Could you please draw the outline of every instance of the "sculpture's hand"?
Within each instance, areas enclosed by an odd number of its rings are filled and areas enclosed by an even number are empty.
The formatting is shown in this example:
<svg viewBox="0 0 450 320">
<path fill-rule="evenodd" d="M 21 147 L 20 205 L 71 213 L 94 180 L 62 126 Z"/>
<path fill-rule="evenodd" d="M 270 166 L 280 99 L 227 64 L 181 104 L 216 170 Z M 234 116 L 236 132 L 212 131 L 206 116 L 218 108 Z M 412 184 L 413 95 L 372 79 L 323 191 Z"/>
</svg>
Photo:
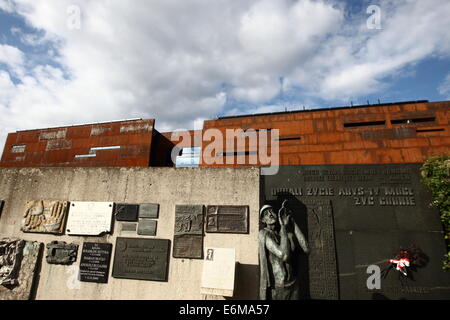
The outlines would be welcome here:
<svg viewBox="0 0 450 320">
<path fill-rule="evenodd" d="M 45 220 L 44 225 L 43 223 L 44 228 L 48 231 L 53 231 L 59 229 L 65 212 L 65 203 L 60 201 L 57 201 L 52 205 L 51 212 L 49 219 Z"/>
<path fill-rule="evenodd" d="M 279 221 L 280 225 L 286 227 L 289 225 L 290 219 L 291 218 L 289 214 L 287 213 L 287 209 L 283 207 L 279 210 L 278 218 L 279 216 Z"/>
</svg>

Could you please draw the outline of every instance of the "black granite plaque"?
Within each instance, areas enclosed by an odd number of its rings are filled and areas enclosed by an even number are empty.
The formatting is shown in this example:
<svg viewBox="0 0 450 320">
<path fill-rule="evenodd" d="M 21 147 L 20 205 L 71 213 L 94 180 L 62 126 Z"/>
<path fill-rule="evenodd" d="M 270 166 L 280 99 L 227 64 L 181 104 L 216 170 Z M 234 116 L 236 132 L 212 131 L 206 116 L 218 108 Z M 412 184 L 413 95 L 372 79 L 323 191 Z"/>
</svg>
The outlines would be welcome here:
<svg viewBox="0 0 450 320">
<path fill-rule="evenodd" d="M 249 210 L 248 206 L 208 206 L 206 212 L 206 232 L 213 233 L 233 233 L 244 234 L 248 233 L 248 214 Z"/>
<path fill-rule="evenodd" d="M 112 248 L 112 244 L 108 243 L 98 243 L 85 242 L 83 245 L 80 266 L 80 281 L 86 282 L 107 283 L 108 281 L 109 270 L 110 260 Z"/>
<path fill-rule="evenodd" d="M 159 215 L 159 204 L 154 204 L 148 203 L 146 204 L 140 204 L 139 207 L 139 218 L 144 218 L 157 219 Z"/>
<path fill-rule="evenodd" d="M 0 200 L 0 216 L 1 216 L 4 204 L 4 201 L 2 200 Z"/>
<path fill-rule="evenodd" d="M 176 258 L 182 258 L 203 259 L 203 229 L 204 205 L 176 205 L 175 218 L 174 242 L 173 257 Z"/>
<path fill-rule="evenodd" d="M 164 239 L 127 238 L 118 237 L 116 241 L 115 253 L 112 277 L 119 278 L 160 281 L 167 281 L 167 276 L 170 245 L 170 240 Z"/>
<path fill-rule="evenodd" d="M 336 296 L 334 287 L 329 285 L 337 272 L 339 288 L 338 293 L 340 299 L 450 299 L 450 278 L 442 269 L 442 258 L 446 251 L 442 227 L 437 210 L 429 207 L 431 197 L 428 190 L 422 185 L 419 170 L 421 164 L 403 164 L 399 165 L 357 165 L 281 166 L 277 175 L 264 177 L 264 193 L 266 202 L 279 206 L 286 197 L 303 206 L 308 218 L 298 224 L 307 234 L 313 248 L 318 246 L 314 243 L 314 233 L 327 241 L 319 241 L 323 246 L 319 251 L 312 249 L 308 264 L 309 272 L 304 280 L 311 297 L 331 299 Z M 387 266 L 388 259 L 393 258 L 400 247 L 407 248 L 414 244 L 420 248 L 428 258 L 428 264 L 413 271 L 414 280 L 405 286 L 399 281 L 399 271 L 392 270 L 381 282 L 381 290 L 368 290 L 366 283 L 368 277 L 367 266 L 376 265 L 383 269 Z M 328 209 L 322 211 L 314 221 L 309 213 L 323 201 L 331 201 L 331 221 Z M 330 250 L 333 240 L 335 244 L 337 266 L 333 267 L 333 255 Z M 334 240 L 329 237 L 334 224 Z"/>
<path fill-rule="evenodd" d="M 157 221 L 156 220 L 146 219 L 140 219 L 139 222 L 137 232 L 138 235 L 140 235 L 155 236 L 156 234 Z"/>
<path fill-rule="evenodd" d="M 139 205 L 135 204 L 115 204 L 115 216 L 117 221 L 123 221 L 134 222 L 138 220 L 138 215 Z"/>
</svg>

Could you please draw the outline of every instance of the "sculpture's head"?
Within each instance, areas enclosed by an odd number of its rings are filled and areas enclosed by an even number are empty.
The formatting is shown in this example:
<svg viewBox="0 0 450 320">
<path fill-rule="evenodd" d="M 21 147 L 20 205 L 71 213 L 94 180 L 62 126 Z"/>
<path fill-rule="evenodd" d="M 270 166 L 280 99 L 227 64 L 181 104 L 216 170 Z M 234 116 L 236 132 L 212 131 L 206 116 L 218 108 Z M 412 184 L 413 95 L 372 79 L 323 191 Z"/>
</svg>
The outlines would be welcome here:
<svg viewBox="0 0 450 320">
<path fill-rule="evenodd" d="M 271 205 L 265 205 L 261 208 L 260 213 L 260 218 L 263 223 L 269 226 L 269 225 L 273 225 L 277 223 L 278 219 L 278 218 L 277 214 Z"/>
</svg>

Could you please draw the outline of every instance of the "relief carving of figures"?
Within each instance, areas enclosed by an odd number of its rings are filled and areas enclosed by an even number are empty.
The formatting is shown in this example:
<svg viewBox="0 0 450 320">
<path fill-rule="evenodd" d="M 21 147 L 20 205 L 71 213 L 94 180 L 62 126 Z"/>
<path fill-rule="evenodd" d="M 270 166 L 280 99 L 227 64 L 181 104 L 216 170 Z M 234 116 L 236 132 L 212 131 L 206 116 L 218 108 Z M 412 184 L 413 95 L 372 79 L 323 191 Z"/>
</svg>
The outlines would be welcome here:
<svg viewBox="0 0 450 320">
<path fill-rule="evenodd" d="M 51 201 L 39 200 L 37 201 L 28 201 L 26 207 L 21 229 L 24 232 L 45 233 L 62 234 L 64 231 L 64 225 L 67 215 L 69 204 L 67 201 Z"/>
<path fill-rule="evenodd" d="M 305 237 L 291 216 L 292 212 L 287 206 L 286 199 L 277 213 L 272 206 L 268 205 L 263 206 L 260 211 L 260 218 L 265 227 L 259 231 L 260 283 L 260 299 L 265 300 L 299 300 L 299 295 L 298 270 L 293 270 L 293 262 L 299 252 L 297 249 L 301 249 L 305 254 L 309 253 L 308 244 Z M 306 269 L 301 272 L 307 272 Z"/>
<path fill-rule="evenodd" d="M 0 241 L 0 285 L 10 287 L 15 286 L 19 283 L 17 280 L 22 258 L 23 249 L 26 241 L 19 240 L 4 239 Z"/>
</svg>

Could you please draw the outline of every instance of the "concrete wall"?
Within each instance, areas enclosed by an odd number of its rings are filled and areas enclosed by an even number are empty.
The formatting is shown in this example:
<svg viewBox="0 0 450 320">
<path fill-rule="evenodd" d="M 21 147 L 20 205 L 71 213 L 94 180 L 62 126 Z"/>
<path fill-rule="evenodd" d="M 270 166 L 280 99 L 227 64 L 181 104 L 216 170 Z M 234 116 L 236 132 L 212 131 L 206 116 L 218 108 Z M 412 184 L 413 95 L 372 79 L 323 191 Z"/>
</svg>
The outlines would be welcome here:
<svg viewBox="0 0 450 320">
<path fill-rule="evenodd" d="M 259 170 L 255 168 L 59 168 L 31 169 L 0 169 L 0 199 L 6 200 L 0 220 L 0 237 L 15 237 L 47 243 L 54 240 L 79 243 L 78 259 L 73 266 L 79 266 L 82 242 L 111 242 L 115 247 L 115 240 L 120 231 L 116 221 L 113 234 L 101 237 L 60 236 L 24 233 L 20 231 L 21 222 L 26 200 L 106 201 L 132 203 L 160 203 L 160 209 L 156 238 L 173 240 L 175 215 L 175 204 L 232 205 L 250 205 L 250 233 L 245 235 L 205 233 L 204 246 L 231 248 L 235 248 L 238 265 L 236 273 L 235 298 L 248 299 L 256 299 L 258 295 L 258 211 L 260 203 Z M 49 265 L 43 258 L 35 299 L 198 299 L 213 298 L 200 295 L 200 283 L 202 268 L 202 260 L 178 259 L 170 258 L 168 278 L 168 282 L 143 281 L 111 278 L 114 256 L 114 246 L 108 284 L 100 284 L 81 282 L 79 289 L 69 289 L 75 285 L 73 267 L 57 265 Z"/>
</svg>

